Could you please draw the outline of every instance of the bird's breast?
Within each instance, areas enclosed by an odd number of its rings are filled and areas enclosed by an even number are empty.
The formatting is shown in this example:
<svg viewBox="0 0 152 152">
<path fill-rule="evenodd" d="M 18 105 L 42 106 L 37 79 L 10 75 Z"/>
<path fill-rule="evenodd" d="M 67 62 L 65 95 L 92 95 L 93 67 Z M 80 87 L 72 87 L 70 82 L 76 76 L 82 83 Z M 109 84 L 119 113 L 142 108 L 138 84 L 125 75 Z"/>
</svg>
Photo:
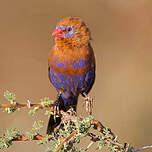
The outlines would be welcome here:
<svg viewBox="0 0 152 152">
<path fill-rule="evenodd" d="M 81 75 L 85 73 L 91 68 L 91 63 L 90 63 L 91 61 L 90 60 L 80 59 L 76 59 L 71 62 L 68 61 L 62 62 L 56 60 L 52 60 L 50 66 L 54 71 L 59 73 L 71 75 Z"/>
<path fill-rule="evenodd" d="M 86 56 L 79 54 L 78 55 L 72 54 L 71 55 L 67 54 L 67 57 L 64 53 L 64 57 L 62 54 L 57 54 L 52 51 L 50 54 L 49 61 L 49 65 L 55 72 L 63 74 L 72 75 L 82 75 L 84 74 L 91 69 L 94 65 L 94 56 L 88 56 L 90 55 Z"/>
</svg>

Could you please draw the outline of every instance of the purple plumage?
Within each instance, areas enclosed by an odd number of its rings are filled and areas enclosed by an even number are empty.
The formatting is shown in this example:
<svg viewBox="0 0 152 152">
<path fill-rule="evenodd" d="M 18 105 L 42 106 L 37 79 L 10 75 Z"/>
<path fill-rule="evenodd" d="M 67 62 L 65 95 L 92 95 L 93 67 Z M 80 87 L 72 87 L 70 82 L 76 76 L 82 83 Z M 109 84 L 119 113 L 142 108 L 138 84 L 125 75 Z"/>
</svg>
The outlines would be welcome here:
<svg viewBox="0 0 152 152">
<path fill-rule="evenodd" d="M 57 26 L 56 30 L 55 30 L 52 35 L 55 36 L 56 45 L 53 47 L 50 53 L 49 60 L 49 77 L 51 82 L 58 92 L 61 92 L 61 97 L 59 98 L 63 101 L 62 107 L 60 104 L 60 109 L 67 111 L 70 107 L 74 107 L 75 111 L 79 94 L 84 94 L 82 93 L 88 94 L 88 93 L 92 87 L 95 79 L 95 59 L 94 55 L 93 50 L 90 44 L 90 33 L 88 28 L 80 18 L 76 18 L 68 17 L 66 18 L 61 20 L 57 25 Z M 52 130 L 52 123 L 51 121 L 54 121 L 50 118 L 47 132 L 50 133 L 50 130 Z"/>
</svg>

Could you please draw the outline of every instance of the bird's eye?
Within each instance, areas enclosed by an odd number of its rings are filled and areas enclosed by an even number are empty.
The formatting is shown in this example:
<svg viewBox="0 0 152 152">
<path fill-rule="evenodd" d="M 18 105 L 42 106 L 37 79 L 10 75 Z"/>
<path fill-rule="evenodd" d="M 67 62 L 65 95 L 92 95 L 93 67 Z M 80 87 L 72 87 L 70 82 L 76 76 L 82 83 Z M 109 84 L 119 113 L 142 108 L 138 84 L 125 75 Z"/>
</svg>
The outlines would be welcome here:
<svg viewBox="0 0 152 152">
<path fill-rule="evenodd" d="M 67 31 L 71 31 L 72 29 L 70 26 L 67 30 Z"/>
<path fill-rule="evenodd" d="M 69 25 L 70 26 L 68 26 L 64 29 L 66 30 L 65 33 L 65 37 L 69 37 L 68 38 L 72 36 L 75 32 L 74 28 L 73 27 Z"/>
<path fill-rule="evenodd" d="M 69 33 L 72 29 L 72 27 L 71 26 L 67 26 L 66 29 Z"/>
</svg>

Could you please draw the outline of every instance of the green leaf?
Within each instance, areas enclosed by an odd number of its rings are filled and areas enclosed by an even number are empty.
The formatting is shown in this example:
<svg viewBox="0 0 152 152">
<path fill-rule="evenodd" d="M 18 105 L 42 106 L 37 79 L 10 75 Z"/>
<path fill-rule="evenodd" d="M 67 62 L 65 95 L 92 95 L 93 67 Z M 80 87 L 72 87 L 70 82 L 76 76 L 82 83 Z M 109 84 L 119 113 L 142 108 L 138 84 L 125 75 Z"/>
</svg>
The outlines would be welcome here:
<svg viewBox="0 0 152 152">
<path fill-rule="evenodd" d="M 5 108 L 5 111 L 9 114 L 10 114 L 16 111 L 18 109 L 15 107 L 11 108 Z"/>
<path fill-rule="evenodd" d="M 26 132 L 26 135 L 31 139 L 29 140 L 33 140 L 34 136 L 37 135 L 38 131 L 43 127 L 44 123 L 42 120 L 40 120 L 36 122 L 37 121 L 35 121 L 31 130 L 32 131 Z"/>
<path fill-rule="evenodd" d="M 54 112 L 47 110 L 45 112 L 45 116 L 46 114 L 49 118 L 51 116 L 49 115 L 54 115 Z"/>
<path fill-rule="evenodd" d="M 32 109 L 27 113 L 30 114 L 32 116 L 34 116 L 37 110 L 38 112 L 39 108 L 40 107 L 36 107 Z"/>
<path fill-rule="evenodd" d="M 15 137 L 16 138 L 20 136 L 19 132 L 20 131 L 15 128 L 11 128 L 7 129 L 7 130 L 0 141 L 0 149 L 7 148 L 11 146 L 12 145 L 12 141 Z"/>
<path fill-rule="evenodd" d="M 105 141 L 102 139 L 98 142 L 97 146 L 99 149 L 100 150 L 106 145 Z"/>
<path fill-rule="evenodd" d="M 15 100 L 16 100 L 15 94 L 12 93 L 7 90 L 7 91 L 4 92 L 4 97 L 12 104 L 16 104 Z"/>
<path fill-rule="evenodd" d="M 41 99 L 41 103 L 42 107 L 45 107 L 50 105 L 54 103 L 54 101 L 52 99 L 51 101 L 49 97 L 43 97 L 45 98 Z"/>
<path fill-rule="evenodd" d="M 44 121 L 40 120 L 39 121 L 35 122 L 37 121 L 34 122 L 32 130 L 37 131 L 37 132 L 43 127 L 44 123 Z"/>
<path fill-rule="evenodd" d="M 107 150 L 111 152 L 117 152 L 118 150 L 118 146 L 110 143 L 107 147 Z"/>
<path fill-rule="evenodd" d="M 104 128 L 103 131 L 104 136 L 108 138 L 109 136 L 110 138 L 110 132 L 108 128 Z"/>
</svg>

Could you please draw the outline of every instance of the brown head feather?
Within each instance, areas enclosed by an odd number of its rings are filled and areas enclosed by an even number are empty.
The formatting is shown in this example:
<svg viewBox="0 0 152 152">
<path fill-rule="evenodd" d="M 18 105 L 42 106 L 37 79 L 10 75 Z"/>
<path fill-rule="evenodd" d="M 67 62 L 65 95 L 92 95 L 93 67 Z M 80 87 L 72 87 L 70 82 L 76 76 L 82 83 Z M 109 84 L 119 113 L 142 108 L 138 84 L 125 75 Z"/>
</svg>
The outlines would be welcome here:
<svg viewBox="0 0 152 152">
<path fill-rule="evenodd" d="M 67 17 L 59 21 L 57 25 L 63 25 L 65 27 L 69 25 L 73 26 L 75 31 L 74 35 L 70 36 L 72 37 L 66 38 L 55 38 L 56 43 L 58 46 L 62 46 L 67 45 L 69 47 L 82 47 L 80 46 L 88 45 L 90 38 L 91 40 L 90 33 L 90 32 L 87 26 L 80 18 L 76 17 Z"/>
</svg>

